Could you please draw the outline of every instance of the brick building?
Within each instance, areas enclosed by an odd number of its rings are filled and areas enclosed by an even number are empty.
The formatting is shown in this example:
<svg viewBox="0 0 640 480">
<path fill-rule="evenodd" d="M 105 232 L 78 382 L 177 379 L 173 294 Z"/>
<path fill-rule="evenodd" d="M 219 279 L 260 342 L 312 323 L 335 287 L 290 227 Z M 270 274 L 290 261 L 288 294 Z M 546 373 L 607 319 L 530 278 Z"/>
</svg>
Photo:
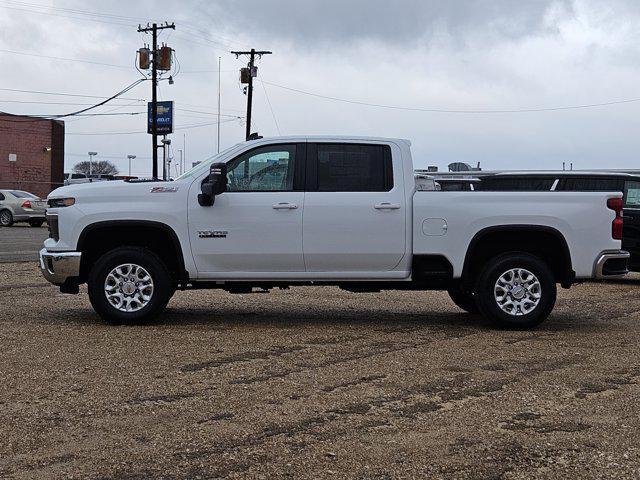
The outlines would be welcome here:
<svg viewBox="0 0 640 480">
<path fill-rule="evenodd" d="M 0 189 L 18 189 L 28 191 L 41 197 L 45 198 L 49 192 L 63 184 L 65 127 L 62 121 L 43 119 L 32 117 L 0 113 Z"/>
</svg>

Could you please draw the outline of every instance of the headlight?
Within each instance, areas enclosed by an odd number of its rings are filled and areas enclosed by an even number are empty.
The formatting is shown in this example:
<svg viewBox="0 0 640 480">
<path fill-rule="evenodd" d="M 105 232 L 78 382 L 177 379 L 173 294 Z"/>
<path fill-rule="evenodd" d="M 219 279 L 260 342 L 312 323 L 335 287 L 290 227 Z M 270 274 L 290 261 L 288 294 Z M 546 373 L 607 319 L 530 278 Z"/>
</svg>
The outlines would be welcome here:
<svg viewBox="0 0 640 480">
<path fill-rule="evenodd" d="M 48 200 L 48 204 L 49 208 L 59 208 L 71 206 L 75 204 L 75 198 L 67 197 L 69 198 L 58 198 L 50 199 Z"/>
</svg>

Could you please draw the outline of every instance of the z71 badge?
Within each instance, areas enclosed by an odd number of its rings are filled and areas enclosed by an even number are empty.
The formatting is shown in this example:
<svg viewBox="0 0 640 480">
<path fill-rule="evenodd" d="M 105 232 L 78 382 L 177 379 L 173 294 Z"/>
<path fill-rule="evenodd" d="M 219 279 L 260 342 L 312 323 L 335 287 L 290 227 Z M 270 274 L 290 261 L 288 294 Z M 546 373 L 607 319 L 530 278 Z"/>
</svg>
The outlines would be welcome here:
<svg viewBox="0 0 640 480">
<path fill-rule="evenodd" d="M 226 238 L 228 233 L 228 231 L 199 231 L 198 234 L 199 238 Z"/>
</svg>

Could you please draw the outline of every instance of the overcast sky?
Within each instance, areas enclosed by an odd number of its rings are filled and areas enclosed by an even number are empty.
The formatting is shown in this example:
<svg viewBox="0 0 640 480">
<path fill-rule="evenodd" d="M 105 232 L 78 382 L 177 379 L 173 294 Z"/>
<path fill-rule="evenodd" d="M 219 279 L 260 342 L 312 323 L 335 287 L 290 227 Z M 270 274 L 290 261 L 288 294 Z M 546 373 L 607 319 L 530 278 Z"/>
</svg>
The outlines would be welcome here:
<svg viewBox="0 0 640 480">
<path fill-rule="evenodd" d="M 136 32 L 138 22 L 174 20 L 177 30 L 163 32 L 161 39 L 175 49 L 181 68 L 174 85 L 161 82 L 159 98 L 176 102 L 175 132 L 172 138 L 175 158 L 184 147 L 188 164 L 216 151 L 217 61 L 222 56 L 222 149 L 244 139 L 244 123 L 235 117 L 244 115 L 246 99 L 238 82 L 238 69 L 247 61 L 230 55 L 228 50 L 254 48 L 274 51 L 262 59 L 255 91 L 254 130 L 266 136 L 294 134 L 350 134 L 409 138 L 413 143 L 416 168 L 461 161 L 489 168 L 561 168 L 563 160 L 577 168 L 640 168 L 640 101 L 591 108 L 498 114 L 503 110 L 534 110 L 640 99 L 640 3 L 636 0 L 455 0 L 290 0 L 84 1 L 0 0 L 0 88 L 107 97 L 141 77 L 134 67 L 135 51 L 151 38 Z M 136 154 L 132 174 L 150 173 L 151 137 L 145 133 L 114 134 L 146 131 L 146 114 L 73 118 L 66 121 L 66 169 L 86 157 L 86 151 L 94 150 L 126 172 L 126 154 Z M 16 113 L 49 114 L 72 112 L 84 105 L 56 105 L 51 103 L 92 104 L 100 99 L 0 91 L 0 110 Z M 150 82 L 145 82 L 124 96 L 127 100 L 114 102 L 95 111 L 105 113 L 139 113 L 150 96 Z M 362 105 L 356 102 L 417 109 L 409 110 Z M 46 58 L 42 56 L 82 60 L 86 62 Z"/>
</svg>

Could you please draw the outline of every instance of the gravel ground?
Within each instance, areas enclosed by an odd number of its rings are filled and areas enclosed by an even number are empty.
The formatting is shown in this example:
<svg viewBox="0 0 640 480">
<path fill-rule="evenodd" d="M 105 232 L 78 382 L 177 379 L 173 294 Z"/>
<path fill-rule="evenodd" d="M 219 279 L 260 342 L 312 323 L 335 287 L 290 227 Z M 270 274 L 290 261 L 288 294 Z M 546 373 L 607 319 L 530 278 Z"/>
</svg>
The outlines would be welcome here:
<svg viewBox="0 0 640 480">
<path fill-rule="evenodd" d="M 638 348 L 640 337 L 640 281 L 583 285 L 561 292 L 554 315 L 539 330 L 528 332 L 496 331 L 479 317 L 460 313 L 442 292 L 412 293 L 350 294 L 334 288 L 299 288 L 267 294 L 235 295 L 214 291 L 177 292 L 160 324 L 143 327 L 112 327 L 102 324 L 91 308 L 85 295 L 63 296 L 40 277 L 34 264 L 0 264 L 0 478 L 91 478 L 114 479 L 178 478 L 443 478 L 638 478 L 640 474 L 640 363 Z"/>
</svg>

